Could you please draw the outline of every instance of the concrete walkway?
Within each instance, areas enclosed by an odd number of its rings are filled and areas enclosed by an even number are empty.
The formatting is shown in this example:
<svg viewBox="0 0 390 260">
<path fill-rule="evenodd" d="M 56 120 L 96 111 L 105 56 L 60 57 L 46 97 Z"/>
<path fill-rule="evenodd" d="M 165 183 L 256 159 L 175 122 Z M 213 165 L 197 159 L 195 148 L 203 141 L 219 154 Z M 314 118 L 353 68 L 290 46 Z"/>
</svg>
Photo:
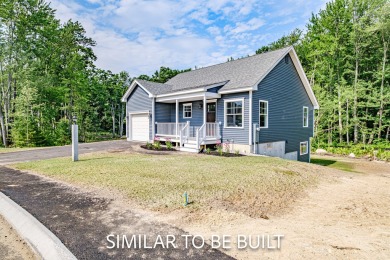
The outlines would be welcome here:
<svg viewBox="0 0 390 260">
<path fill-rule="evenodd" d="M 46 148 L 31 150 L 14 152 L 4 153 L 0 153 L 0 165 L 12 164 L 13 163 L 47 159 L 60 157 L 71 156 L 71 145 L 66 146 L 62 146 Z M 108 141 L 89 143 L 83 143 L 79 145 L 79 154 L 91 153 L 92 152 L 105 151 L 115 149 L 125 149 L 130 147 L 134 145 L 139 145 L 140 143 L 133 142 L 129 142 L 125 140 L 116 140 L 112 141 Z"/>
<path fill-rule="evenodd" d="M 159 246 L 155 249 L 127 249 L 108 249 L 109 244 L 106 237 L 111 234 L 118 235 L 145 235 L 151 237 L 171 235 L 178 237 L 186 233 L 180 229 L 155 221 L 151 217 L 127 208 L 115 206 L 113 201 L 82 192 L 71 187 L 33 175 L 4 167 L 0 167 L 0 191 L 5 194 L 29 212 L 59 238 L 68 249 L 79 259 L 123 259 L 127 258 L 138 259 L 233 259 L 221 252 L 212 249 L 207 245 L 200 249 L 196 249 L 191 245 L 187 248 L 178 240 L 178 248 L 163 248 Z"/>
</svg>

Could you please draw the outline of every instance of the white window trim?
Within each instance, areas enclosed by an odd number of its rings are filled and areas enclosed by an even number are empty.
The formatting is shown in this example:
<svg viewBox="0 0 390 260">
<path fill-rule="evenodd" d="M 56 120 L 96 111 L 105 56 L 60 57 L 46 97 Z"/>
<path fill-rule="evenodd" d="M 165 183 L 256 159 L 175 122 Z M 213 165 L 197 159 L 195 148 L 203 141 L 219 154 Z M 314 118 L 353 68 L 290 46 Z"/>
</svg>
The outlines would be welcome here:
<svg viewBox="0 0 390 260">
<path fill-rule="evenodd" d="M 302 115 L 303 119 L 302 117 L 303 121 L 303 127 L 309 127 L 309 108 L 307 106 L 303 106 L 303 113 Z M 307 110 L 307 116 L 306 121 L 304 120 L 305 110 L 306 108 Z M 306 122 L 306 126 L 305 124 Z"/>
<path fill-rule="evenodd" d="M 193 112 L 192 107 L 192 103 L 185 103 L 184 105 L 183 103 L 183 118 L 186 119 L 192 118 L 192 114 Z M 184 109 L 186 106 L 190 106 L 191 110 L 191 117 L 186 117 L 185 114 L 185 109 Z"/>
<path fill-rule="evenodd" d="M 299 152 L 300 150 L 300 156 L 308 154 L 309 149 L 308 145 L 308 141 L 303 141 L 305 142 L 300 142 Z M 306 144 L 306 153 L 301 153 L 301 146 L 302 144 Z"/>
<path fill-rule="evenodd" d="M 224 128 L 239 129 L 244 129 L 245 123 L 245 98 L 238 98 L 234 99 L 228 99 L 224 100 Z M 242 127 L 229 127 L 228 128 L 226 119 L 227 115 L 226 113 L 227 111 L 227 107 L 226 103 L 231 102 L 235 102 L 237 101 L 241 101 L 242 103 Z"/>
<path fill-rule="evenodd" d="M 268 128 L 269 124 L 269 108 L 268 101 L 266 100 L 259 100 L 259 127 L 263 129 L 264 129 Z M 267 105 L 267 113 L 266 126 L 262 127 L 260 127 L 260 104 L 261 102 L 265 102 Z"/>
</svg>

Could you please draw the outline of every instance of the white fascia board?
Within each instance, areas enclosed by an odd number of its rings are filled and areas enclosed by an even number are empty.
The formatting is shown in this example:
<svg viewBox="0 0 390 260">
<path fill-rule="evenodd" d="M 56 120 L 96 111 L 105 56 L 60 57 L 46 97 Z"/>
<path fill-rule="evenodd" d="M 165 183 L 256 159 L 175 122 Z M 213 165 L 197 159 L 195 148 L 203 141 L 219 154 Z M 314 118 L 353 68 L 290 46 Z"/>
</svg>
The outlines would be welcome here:
<svg viewBox="0 0 390 260">
<path fill-rule="evenodd" d="M 310 99 L 314 107 L 314 109 L 319 109 L 319 105 L 317 100 L 312 89 L 304 71 L 302 66 L 296 53 L 293 47 L 292 49 L 289 51 L 289 53 L 295 66 L 303 84 Z"/>
<path fill-rule="evenodd" d="M 226 94 L 235 93 L 246 92 L 254 90 L 254 88 L 252 87 L 248 87 L 244 88 L 239 88 L 230 90 L 220 91 L 219 90 L 218 94 Z"/>
<path fill-rule="evenodd" d="M 184 94 L 194 93 L 201 92 L 205 92 L 209 89 L 211 88 L 220 86 L 225 84 L 227 82 L 222 82 L 224 83 L 219 83 L 206 86 L 207 87 L 203 87 L 187 90 L 180 90 L 175 92 L 164 94 L 157 95 L 157 98 L 167 97 L 172 96 L 176 96 Z"/>
<path fill-rule="evenodd" d="M 178 100 L 185 99 L 187 100 L 193 98 L 197 98 L 207 96 L 205 97 L 212 98 L 220 98 L 221 96 L 220 94 L 202 91 L 198 91 L 193 91 L 185 93 L 182 92 L 181 94 L 176 93 L 173 95 L 166 96 L 166 95 L 158 95 L 156 101 L 159 102 L 173 101 L 177 99 Z"/>
<path fill-rule="evenodd" d="M 201 98 L 204 97 L 204 93 L 200 92 L 201 93 L 196 93 L 188 94 L 178 95 L 171 97 L 158 97 L 156 100 L 156 102 L 168 102 L 178 100 L 186 100 L 186 101 L 197 98 Z"/>
<path fill-rule="evenodd" d="M 197 88 L 195 89 L 183 91 L 180 91 L 167 94 L 163 94 L 157 95 L 157 98 L 169 97 L 182 95 L 185 94 L 197 93 L 198 92 L 203 93 L 205 90 L 205 88 Z"/>
<path fill-rule="evenodd" d="M 121 100 L 123 102 L 127 102 L 127 99 L 130 95 L 137 85 L 143 89 L 149 96 L 151 98 L 155 96 L 152 94 L 144 87 L 135 79 L 130 86 L 124 95 Z"/>
</svg>

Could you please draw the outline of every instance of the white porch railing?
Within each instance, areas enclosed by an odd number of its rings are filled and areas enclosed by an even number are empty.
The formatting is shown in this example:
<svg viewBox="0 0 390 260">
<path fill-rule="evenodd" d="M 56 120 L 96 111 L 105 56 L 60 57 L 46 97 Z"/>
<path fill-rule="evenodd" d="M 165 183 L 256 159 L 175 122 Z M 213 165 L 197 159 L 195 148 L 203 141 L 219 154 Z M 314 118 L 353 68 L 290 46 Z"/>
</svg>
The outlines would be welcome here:
<svg viewBox="0 0 390 260">
<path fill-rule="evenodd" d="M 219 139 L 220 137 L 220 133 L 219 124 L 217 123 L 206 123 L 201 126 L 201 127 L 197 129 L 196 134 L 196 141 L 198 148 L 199 148 L 203 141 L 210 138 L 210 139 L 213 138 Z"/>
<path fill-rule="evenodd" d="M 156 123 L 156 135 L 159 136 L 169 136 L 174 137 L 179 136 L 180 132 L 180 130 L 188 123 L 178 123 L 176 126 L 176 123 Z M 175 127 L 178 126 L 178 128 Z"/>
<path fill-rule="evenodd" d="M 182 145 L 187 142 L 189 137 L 190 137 L 190 121 L 187 121 L 187 122 L 184 127 L 180 130 L 180 144 Z"/>
<path fill-rule="evenodd" d="M 209 138 L 209 137 L 214 138 L 218 137 L 220 136 L 220 132 L 219 125 L 218 123 L 206 123 L 205 134 L 205 136 Z"/>
<path fill-rule="evenodd" d="M 197 148 L 199 149 L 202 142 L 205 137 L 206 131 L 205 132 L 206 128 L 206 124 L 204 124 L 197 130 L 196 135 L 196 140 Z"/>
<path fill-rule="evenodd" d="M 176 129 L 176 123 L 156 123 L 156 136 L 161 137 L 177 138 L 181 145 L 189 142 L 190 139 L 196 142 L 198 149 L 203 142 L 204 141 L 211 141 L 214 139 L 220 139 L 220 127 L 218 123 L 206 123 L 199 127 L 197 126 L 191 126 L 189 120 L 185 123 L 178 123 L 178 129 Z"/>
</svg>

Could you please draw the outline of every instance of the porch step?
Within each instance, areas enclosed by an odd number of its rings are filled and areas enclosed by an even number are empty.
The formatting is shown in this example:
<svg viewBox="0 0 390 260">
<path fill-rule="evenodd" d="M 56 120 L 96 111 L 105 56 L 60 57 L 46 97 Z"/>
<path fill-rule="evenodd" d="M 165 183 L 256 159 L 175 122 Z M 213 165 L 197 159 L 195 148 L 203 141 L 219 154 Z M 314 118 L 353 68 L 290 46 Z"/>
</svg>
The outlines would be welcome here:
<svg viewBox="0 0 390 260">
<path fill-rule="evenodd" d="M 197 144 L 196 143 L 192 143 L 188 142 L 190 143 L 184 143 L 184 147 L 187 148 L 197 149 Z"/>
<path fill-rule="evenodd" d="M 180 151 L 195 153 L 197 153 L 200 151 L 196 148 L 182 147 L 180 147 Z"/>
</svg>

